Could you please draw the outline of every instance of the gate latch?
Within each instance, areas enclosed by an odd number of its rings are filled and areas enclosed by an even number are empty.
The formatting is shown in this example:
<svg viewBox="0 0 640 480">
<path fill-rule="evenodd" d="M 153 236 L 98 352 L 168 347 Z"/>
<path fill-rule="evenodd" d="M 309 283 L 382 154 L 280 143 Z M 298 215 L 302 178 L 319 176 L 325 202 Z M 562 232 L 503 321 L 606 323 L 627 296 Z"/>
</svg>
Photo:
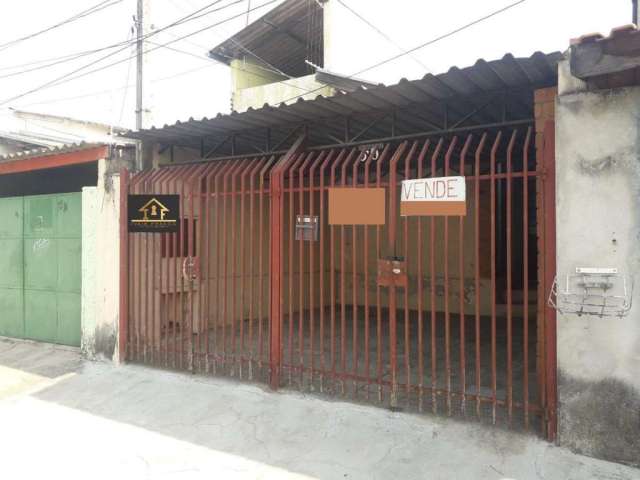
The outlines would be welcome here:
<svg viewBox="0 0 640 480">
<path fill-rule="evenodd" d="M 378 274 L 377 278 L 378 286 L 391 287 L 407 287 L 408 283 L 407 267 L 406 262 L 403 257 L 394 257 L 390 259 L 378 259 Z"/>
<path fill-rule="evenodd" d="M 198 263 L 194 257 L 186 257 L 183 262 L 182 269 L 183 279 L 190 281 L 195 281 L 199 276 L 199 267 Z"/>
</svg>

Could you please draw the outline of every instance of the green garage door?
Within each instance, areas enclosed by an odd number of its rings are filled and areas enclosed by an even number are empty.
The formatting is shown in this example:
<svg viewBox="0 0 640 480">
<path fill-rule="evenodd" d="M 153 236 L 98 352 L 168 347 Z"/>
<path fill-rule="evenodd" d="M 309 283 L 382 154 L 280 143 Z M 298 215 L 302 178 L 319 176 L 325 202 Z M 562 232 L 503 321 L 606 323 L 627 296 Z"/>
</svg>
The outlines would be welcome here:
<svg viewBox="0 0 640 480">
<path fill-rule="evenodd" d="M 81 193 L 0 199 L 0 313 L 0 335 L 78 346 L 80 342 L 81 282 Z"/>
</svg>

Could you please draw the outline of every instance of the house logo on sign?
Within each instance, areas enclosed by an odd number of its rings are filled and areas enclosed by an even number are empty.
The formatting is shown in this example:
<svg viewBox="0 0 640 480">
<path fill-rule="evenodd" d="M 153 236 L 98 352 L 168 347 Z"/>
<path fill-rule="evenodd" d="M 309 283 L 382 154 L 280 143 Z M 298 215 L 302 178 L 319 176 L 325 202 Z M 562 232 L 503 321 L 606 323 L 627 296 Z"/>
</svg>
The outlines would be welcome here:
<svg viewBox="0 0 640 480">
<path fill-rule="evenodd" d="M 149 233 L 160 232 L 177 232 L 179 224 L 179 197 L 176 195 L 130 195 L 128 198 L 129 232 L 145 232 Z"/>
<path fill-rule="evenodd" d="M 168 208 L 155 198 L 153 198 L 142 207 L 138 211 L 143 214 L 143 218 L 140 220 L 134 220 L 134 222 L 161 222 L 165 221 L 166 214 L 170 211 Z M 175 222 L 175 220 L 168 220 L 171 222 Z"/>
</svg>

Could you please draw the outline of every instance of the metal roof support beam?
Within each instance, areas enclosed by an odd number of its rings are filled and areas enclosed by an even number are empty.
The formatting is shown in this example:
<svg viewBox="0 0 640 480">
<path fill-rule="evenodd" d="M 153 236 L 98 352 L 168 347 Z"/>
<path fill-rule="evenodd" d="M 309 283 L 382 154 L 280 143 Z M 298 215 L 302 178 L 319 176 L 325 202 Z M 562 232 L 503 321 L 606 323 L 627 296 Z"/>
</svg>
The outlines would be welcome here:
<svg viewBox="0 0 640 480">
<path fill-rule="evenodd" d="M 454 129 L 461 126 L 464 122 L 483 110 L 494 102 L 498 96 L 492 96 L 488 101 L 476 108 L 452 125 L 451 128 Z M 502 122 L 506 121 L 506 104 L 504 101 L 504 95 L 500 96 L 503 101 L 503 115 Z"/>
<path fill-rule="evenodd" d="M 350 116 L 345 116 L 344 121 L 344 143 L 348 143 L 350 140 L 350 136 L 351 120 Z"/>
<path fill-rule="evenodd" d="M 433 136 L 439 136 L 464 132 L 470 132 L 478 130 L 487 130 L 495 128 L 513 127 L 532 124 L 535 121 L 532 119 L 523 119 L 504 122 L 498 122 L 462 127 L 422 132 L 371 139 L 357 141 L 348 143 L 340 142 L 333 144 L 308 147 L 309 150 L 327 149 L 347 146 L 349 147 L 363 145 L 367 145 L 373 143 L 380 143 L 395 142 L 414 139 L 425 138 Z"/>
<path fill-rule="evenodd" d="M 356 141 L 368 132 L 373 128 L 379 123 L 385 119 L 389 114 L 389 112 L 384 112 L 384 113 L 376 118 L 357 134 L 352 138 L 351 137 L 351 141 Z"/>
<path fill-rule="evenodd" d="M 304 124 L 302 124 L 294 127 L 292 131 L 281 141 L 275 146 L 274 145 L 273 150 L 279 150 L 284 145 L 297 133 L 302 129 L 304 128 Z"/>
<path fill-rule="evenodd" d="M 208 158 L 213 154 L 220 150 L 231 138 L 234 135 L 233 134 L 227 135 L 224 139 L 211 149 L 204 155 L 203 154 L 203 158 Z"/>
</svg>

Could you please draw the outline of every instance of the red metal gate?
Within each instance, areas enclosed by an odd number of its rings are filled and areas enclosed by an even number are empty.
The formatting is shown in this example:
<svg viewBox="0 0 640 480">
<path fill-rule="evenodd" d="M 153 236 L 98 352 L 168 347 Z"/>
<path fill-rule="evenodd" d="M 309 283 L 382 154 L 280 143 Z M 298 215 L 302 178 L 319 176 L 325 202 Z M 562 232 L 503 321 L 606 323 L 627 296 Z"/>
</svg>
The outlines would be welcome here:
<svg viewBox="0 0 640 480">
<path fill-rule="evenodd" d="M 173 368 L 232 375 L 249 379 L 265 379 L 269 362 L 268 350 L 269 262 L 268 234 L 270 227 L 269 198 L 269 172 L 276 160 L 272 157 L 250 159 L 237 159 L 196 165 L 174 166 L 143 172 L 133 176 L 129 185 L 129 193 L 180 194 L 181 204 L 181 223 L 179 233 L 144 234 L 130 234 L 128 240 L 128 302 L 127 359 Z"/>
<path fill-rule="evenodd" d="M 525 126 L 375 145 L 304 150 L 300 141 L 283 157 L 239 158 L 200 164 L 166 167 L 132 176 L 129 193 L 180 193 L 183 216 L 180 234 L 130 234 L 128 240 L 128 301 L 127 359 L 164 366 L 231 375 L 270 383 L 274 389 L 284 386 L 379 403 L 392 408 L 458 415 L 548 432 L 555 405 L 547 389 L 547 361 L 544 298 L 544 177 L 541 159 L 536 159 L 532 128 Z M 400 184 L 403 179 L 463 175 L 467 180 L 467 217 L 401 217 L 399 212 Z M 336 226 L 327 224 L 328 188 L 339 187 L 385 187 L 388 193 L 385 226 Z M 379 280 L 379 267 L 393 261 L 407 281 L 394 284 Z"/>
</svg>

